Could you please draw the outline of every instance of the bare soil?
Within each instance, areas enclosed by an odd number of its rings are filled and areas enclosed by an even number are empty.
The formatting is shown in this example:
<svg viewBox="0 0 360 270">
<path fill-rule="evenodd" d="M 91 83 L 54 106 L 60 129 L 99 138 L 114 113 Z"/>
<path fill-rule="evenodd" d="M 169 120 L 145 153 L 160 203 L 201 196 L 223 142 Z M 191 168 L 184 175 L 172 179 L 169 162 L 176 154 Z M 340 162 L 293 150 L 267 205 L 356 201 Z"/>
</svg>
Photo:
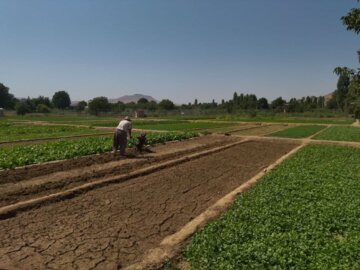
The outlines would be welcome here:
<svg viewBox="0 0 360 270">
<path fill-rule="evenodd" d="M 21 167 L 14 169 L 0 170 L 0 184 L 5 183 L 20 181 L 57 172 L 68 171 L 77 168 L 82 168 L 86 166 L 97 165 L 107 163 L 113 161 L 119 161 L 119 157 L 107 152 L 107 153 L 92 155 L 65 160 L 46 162 L 48 163 L 38 164 Z M 235 140 L 235 138 L 228 138 L 224 136 L 217 135 L 207 136 L 203 136 L 180 142 L 169 142 L 165 144 L 159 144 L 151 148 L 154 153 L 154 155 L 167 153 L 169 154 L 175 151 L 182 150 L 194 147 L 199 147 L 214 143 L 218 145 Z M 137 158 L 138 156 L 134 150 L 128 149 L 127 151 L 132 157 Z M 144 154 L 139 157 L 144 157 Z M 146 155 L 150 157 L 153 155 Z"/>
<path fill-rule="evenodd" d="M 105 154 L 86 157 L 73 160 L 34 166 L 30 167 L 29 170 L 19 170 L 9 171 L 9 174 L 0 181 L 0 207 L 21 201 L 61 191 L 62 190 L 78 186 L 86 182 L 90 182 L 99 178 L 113 176 L 130 172 L 163 160 L 167 160 L 180 157 L 187 154 L 240 140 L 239 138 L 216 135 L 208 135 L 184 141 L 170 142 L 163 145 L 159 145 L 152 147 L 140 154 L 135 151 L 129 151 L 130 158 L 121 158 L 112 154 Z M 73 161 L 72 166 L 77 166 L 73 169 L 69 169 L 64 171 L 45 174 L 51 172 L 52 168 L 57 164 L 61 167 L 65 166 Z M 25 171 L 29 177 L 34 172 L 35 177 L 29 178 L 22 178 Z M 97 161 L 100 157 L 104 158 L 98 164 Z M 36 176 L 39 172 L 45 175 Z"/>
<path fill-rule="evenodd" d="M 58 202 L 25 212 L 20 213 L 14 217 L 0 221 L 0 264 L 19 269 L 118 269 L 141 260 L 146 251 L 158 245 L 163 238 L 175 232 L 218 200 L 298 145 L 280 142 L 247 142 L 232 148 L 144 176 L 122 183 L 114 184 L 90 191 L 77 197 Z"/>
</svg>

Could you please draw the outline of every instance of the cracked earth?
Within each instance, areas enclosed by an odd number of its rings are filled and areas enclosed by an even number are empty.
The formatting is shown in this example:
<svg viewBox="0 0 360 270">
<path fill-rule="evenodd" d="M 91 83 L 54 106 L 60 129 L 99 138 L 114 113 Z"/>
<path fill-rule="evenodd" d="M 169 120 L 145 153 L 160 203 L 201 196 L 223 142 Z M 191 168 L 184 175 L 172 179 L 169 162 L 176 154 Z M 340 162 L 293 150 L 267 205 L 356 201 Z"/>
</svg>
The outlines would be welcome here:
<svg viewBox="0 0 360 270">
<path fill-rule="evenodd" d="M 121 183 L 113 184 L 87 192 L 76 197 L 56 202 L 20 213 L 17 216 L 0 221 L 0 268 L 11 269 L 120 269 L 141 260 L 146 251 L 157 246 L 166 236 L 171 235 L 218 200 L 279 158 L 293 149 L 297 144 L 278 142 L 246 142 L 226 150 L 168 168 Z"/>
</svg>

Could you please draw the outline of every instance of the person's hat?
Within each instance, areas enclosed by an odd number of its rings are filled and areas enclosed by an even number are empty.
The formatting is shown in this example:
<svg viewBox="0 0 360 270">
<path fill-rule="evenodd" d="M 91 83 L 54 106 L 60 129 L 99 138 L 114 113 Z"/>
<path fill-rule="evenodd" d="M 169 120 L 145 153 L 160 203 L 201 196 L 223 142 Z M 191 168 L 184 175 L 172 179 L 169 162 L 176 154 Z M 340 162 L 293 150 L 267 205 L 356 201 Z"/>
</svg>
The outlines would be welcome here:
<svg viewBox="0 0 360 270">
<path fill-rule="evenodd" d="M 131 121 L 130 117 L 129 116 L 125 116 L 124 119 L 124 120 Z"/>
</svg>

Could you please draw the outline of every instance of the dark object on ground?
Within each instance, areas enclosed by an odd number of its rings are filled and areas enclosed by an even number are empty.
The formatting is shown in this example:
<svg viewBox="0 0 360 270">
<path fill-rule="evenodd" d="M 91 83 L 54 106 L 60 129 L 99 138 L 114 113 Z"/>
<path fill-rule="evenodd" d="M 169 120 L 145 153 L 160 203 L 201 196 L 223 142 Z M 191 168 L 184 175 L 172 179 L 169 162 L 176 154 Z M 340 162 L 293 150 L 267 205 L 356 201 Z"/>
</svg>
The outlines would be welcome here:
<svg viewBox="0 0 360 270">
<path fill-rule="evenodd" d="M 231 136 L 231 134 L 229 133 L 224 133 L 225 136 Z"/>
<path fill-rule="evenodd" d="M 137 150 L 140 152 L 142 152 L 144 147 L 146 143 L 146 134 L 143 133 L 141 134 L 137 137 L 138 141 L 136 145 Z"/>
</svg>

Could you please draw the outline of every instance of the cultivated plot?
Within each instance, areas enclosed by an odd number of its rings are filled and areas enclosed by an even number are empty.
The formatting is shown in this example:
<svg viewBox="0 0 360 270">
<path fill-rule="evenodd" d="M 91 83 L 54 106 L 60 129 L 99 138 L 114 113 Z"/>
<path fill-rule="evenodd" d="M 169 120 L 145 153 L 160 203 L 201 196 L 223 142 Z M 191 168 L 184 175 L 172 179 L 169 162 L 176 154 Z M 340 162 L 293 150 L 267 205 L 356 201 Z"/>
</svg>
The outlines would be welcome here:
<svg viewBox="0 0 360 270">
<path fill-rule="evenodd" d="M 191 243 L 186 249 L 185 256 L 191 265 L 191 269 L 267 269 L 275 267 L 281 269 L 358 269 L 360 265 L 360 225 L 358 221 L 360 217 L 360 184 L 359 180 L 360 162 L 360 149 L 335 146 L 326 146 L 312 145 L 306 147 L 267 175 L 249 191 L 242 194 L 227 213 L 220 219 L 210 224 L 193 238 Z"/>
<path fill-rule="evenodd" d="M 325 126 L 310 125 L 307 125 L 303 126 L 299 126 L 291 127 L 287 129 L 275 132 L 268 135 L 268 136 L 273 137 L 293 138 L 304 138 L 308 137 L 325 128 Z"/>
<path fill-rule="evenodd" d="M 250 136 L 263 136 L 267 134 L 282 130 L 286 129 L 289 127 L 286 125 L 264 125 L 260 126 L 256 126 L 252 128 L 240 130 L 235 132 L 232 132 L 233 135 Z"/>
<path fill-rule="evenodd" d="M 0 256 L 5 264 L 36 269 L 60 268 L 65 269 L 117 269 L 139 261 L 147 250 L 157 246 L 164 237 L 177 231 L 185 224 L 230 191 L 295 147 L 295 144 L 255 142 L 248 142 L 232 148 L 144 176 L 129 181 L 100 188 L 70 199 L 20 213 L 15 217 L 0 221 L 2 232 L 0 236 Z"/>
<path fill-rule="evenodd" d="M 335 126 L 337 127 L 331 127 L 325 130 L 314 137 L 313 139 L 318 140 L 324 140 L 343 141 L 351 141 L 360 142 L 360 128 L 358 127 L 351 127 L 349 126 L 345 127 L 341 127 Z"/>
</svg>

